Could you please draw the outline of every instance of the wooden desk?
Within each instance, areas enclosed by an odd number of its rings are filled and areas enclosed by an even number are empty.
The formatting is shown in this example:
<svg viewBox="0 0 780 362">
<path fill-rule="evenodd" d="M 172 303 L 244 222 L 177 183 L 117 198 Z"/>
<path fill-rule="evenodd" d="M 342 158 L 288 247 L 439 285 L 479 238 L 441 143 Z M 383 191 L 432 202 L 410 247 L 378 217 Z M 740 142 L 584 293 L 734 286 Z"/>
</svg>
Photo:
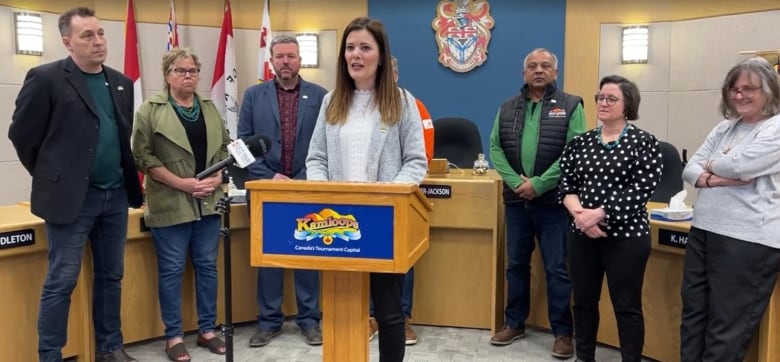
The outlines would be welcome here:
<svg viewBox="0 0 780 362">
<path fill-rule="evenodd" d="M 423 185 L 450 187 L 451 198 L 428 198 L 433 206 L 430 225 L 430 245 L 428 251 L 415 266 L 415 280 L 412 319 L 415 324 L 490 329 L 493 333 L 500 328 L 503 322 L 504 290 L 504 266 L 503 259 L 504 223 L 501 191 L 503 182 L 494 170 L 490 170 L 487 176 L 472 176 L 470 170 L 462 174 L 453 172 L 442 177 L 428 177 L 423 181 Z"/>
<path fill-rule="evenodd" d="M 423 184 L 449 186 L 453 196 L 448 199 L 430 199 L 434 209 L 431 215 L 430 248 L 417 264 L 414 303 L 414 323 L 421 324 L 489 329 L 494 332 L 503 324 L 504 288 L 504 225 L 500 178 L 492 169 L 486 177 L 452 173 L 445 177 L 427 178 Z M 157 272 L 156 257 L 150 233 L 141 229 L 142 210 L 130 209 L 129 214 L 121 313 L 125 344 L 163 336 L 157 295 Z M 233 323 L 256 321 L 257 316 L 256 297 L 256 268 L 249 266 L 248 214 L 245 205 L 232 205 L 231 217 L 233 306 Z M 46 249 L 42 221 L 36 220 L 40 225 L 40 242 L 29 250 L 36 260 L 27 262 L 30 274 L 40 282 L 32 288 L 25 284 L 27 293 L 11 300 L 14 306 L 28 308 L 24 311 L 2 308 L 21 319 L 8 325 L 28 326 L 29 331 L 7 329 L 5 334 L 0 333 L 0 339 L 17 349 L 21 345 L 29 345 L 31 349 L 15 360 L 29 360 L 35 351 L 35 324 L 39 294 L 45 273 Z M 74 293 L 69 326 L 73 333 L 80 331 L 81 335 L 69 335 L 68 356 L 79 356 L 80 362 L 83 354 L 91 360 L 92 343 L 89 307 L 89 273 L 83 271 L 77 289 Z M 197 328 L 192 268 L 188 265 L 185 271 L 182 294 L 183 329 L 189 332 Z M 289 316 L 296 314 L 292 273 L 286 270 L 283 312 Z M 219 274 L 218 324 L 224 320 L 222 241 L 217 265 Z M 13 290 L 22 288 L 23 280 L 5 279 L 20 274 L 15 271 L 4 273 L 0 280 Z M 14 211 L 32 219 L 27 205 L 13 205 Z M 91 259 L 84 258 L 83 270 L 91 270 Z M 0 259 L 17 252 L 0 250 Z M 3 262 L 0 268 L 11 268 L 11 263 Z M 78 352 L 71 351 L 72 346 L 79 346 Z M 9 315 L 5 320 L 16 321 Z"/>
<path fill-rule="evenodd" d="M 5 249 L 0 249 L 0 289 L 6 292 L 6 298 L 0 298 L 0 317 L 4 327 L 0 333 L 0 350 L 4 361 L 26 361 L 37 360 L 37 321 L 40 297 L 48 266 L 48 243 L 43 220 L 32 215 L 27 205 L 16 205 L 0 206 L 0 233 L 20 230 L 33 229 L 35 244 Z M 67 339 L 68 343 L 62 350 L 63 358 L 76 357 L 79 362 L 92 361 L 94 349 L 91 336 L 90 299 L 88 284 L 92 271 L 83 263 L 76 287 L 71 296 Z"/>
<path fill-rule="evenodd" d="M 650 220 L 652 245 L 646 269 L 643 288 L 643 308 L 645 324 L 645 342 L 643 355 L 656 360 L 673 362 L 679 361 L 681 308 L 681 287 L 685 249 L 659 244 L 659 231 L 664 230 L 687 234 L 691 226 L 691 222 L 669 222 Z M 780 360 L 780 347 L 776 342 L 780 337 L 780 283 L 778 283 L 756 336 L 744 361 L 774 362 Z M 544 273 L 540 258 L 535 254 L 532 266 L 532 304 L 528 324 L 548 329 Z M 605 281 L 602 287 L 600 309 L 600 321 L 598 333 L 598 342 L 617 347 L 619 346 L 615 317 Z M 648 208 L 663 208 L 666 204 L 649 203 Z"/>
</svg>

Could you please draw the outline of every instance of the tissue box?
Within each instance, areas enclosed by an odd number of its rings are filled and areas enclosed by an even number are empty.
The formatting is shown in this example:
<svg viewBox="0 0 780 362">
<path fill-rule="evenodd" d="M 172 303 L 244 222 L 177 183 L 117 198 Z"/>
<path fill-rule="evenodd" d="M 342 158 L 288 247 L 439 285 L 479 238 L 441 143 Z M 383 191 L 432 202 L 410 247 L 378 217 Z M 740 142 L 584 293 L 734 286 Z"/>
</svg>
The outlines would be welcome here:
<svg viewBox="0 0 780 362">
<path fill-rule="evenodd" d="M 693 209 L 672 209 L 668 208 L 656 209 L 650 209 L 650 219 L 664 221 L 687 221 L 692 220 L 693 213 Z"/>
</svg>

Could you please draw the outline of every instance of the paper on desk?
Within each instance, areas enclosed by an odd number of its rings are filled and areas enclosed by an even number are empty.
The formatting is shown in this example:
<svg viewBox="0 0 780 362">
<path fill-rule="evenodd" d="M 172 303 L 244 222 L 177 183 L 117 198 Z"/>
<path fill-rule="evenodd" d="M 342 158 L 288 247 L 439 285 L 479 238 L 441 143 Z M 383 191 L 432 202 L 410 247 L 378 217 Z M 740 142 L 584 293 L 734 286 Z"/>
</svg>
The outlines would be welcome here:
<svg viewBox="0 0 780 362">
<path fill-rule="evenodd" d="M 687 194 L 687 190 L 682 190 L 673 196 L 670 200 L 668 207 L 660 209 L 650 209 L 650 218 L 652 219 L 666 221 L 687 221 L 692 219 L 692 210 L 684 201 Z"/>
</svg>

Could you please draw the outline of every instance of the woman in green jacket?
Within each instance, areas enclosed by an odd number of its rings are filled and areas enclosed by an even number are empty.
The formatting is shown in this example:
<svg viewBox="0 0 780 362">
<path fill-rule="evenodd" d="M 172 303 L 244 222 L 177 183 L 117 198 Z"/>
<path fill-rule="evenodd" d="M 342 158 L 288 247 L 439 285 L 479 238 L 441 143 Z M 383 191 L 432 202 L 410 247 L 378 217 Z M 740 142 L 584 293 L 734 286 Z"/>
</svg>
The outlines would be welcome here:
<svg viewBox="0 0 780 362">
<path fill-rule="evenodd" d="M 138 169 L 145 173 L 146 204 L 144 215 L 146 225 L 151 229 L 157 256 L 159 302 L 167 341 L 165 351 L 171 361 L 189 361 L 190 357 L 182 340 L 181 315 L 181 293 L 182 275 L 188 253 L 191 257 L 195 273 L 198 322 L 197 344 L 217 354 L 225 354 L 225 343 L 215 335 L 217 288 L 216 262 L 220 222 L 220 215 L 214 208 L 220 196 L 221 172 L 199 181 L 196 174 L 227 157 L 226 147 L 230 139 L 214 104 L 196 93 L 200 70 L 198 58 L 189 48 L 175 48 L 163 55 L 162 66 L 165 90 L 145 101 L 136 113 L 132 137 L 133 152 Z"/>
</svg>

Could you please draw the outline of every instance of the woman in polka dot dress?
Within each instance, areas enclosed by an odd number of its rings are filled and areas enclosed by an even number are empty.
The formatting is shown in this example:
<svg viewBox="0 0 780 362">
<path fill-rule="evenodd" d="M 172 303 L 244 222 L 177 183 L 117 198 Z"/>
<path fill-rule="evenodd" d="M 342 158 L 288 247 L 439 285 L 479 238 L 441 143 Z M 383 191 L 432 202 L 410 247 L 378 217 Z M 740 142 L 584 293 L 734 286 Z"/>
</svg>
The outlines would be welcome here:
<svg viewBox="0 0 780 362">
<path fill-rule="evenodd" d="M 727 75 L 722 85 L 720 112 L 725 119 L 715 126 L 685 168 L 683 174 L 684 180 L 697 188 L 697 197 L 685 255 L 682 292 L 681 361 L 741 361 L 763 315 L 775 285 L 780 265 L 780 133 L 780 91 L 778 75 L 765 59 L 753 58 L 734 66 Z"/>
<path fill-rule="evenodd" d="M 641 299 L 644 272 L 650 250 L 650 238 L 646 205 L 660 179 L 662 164 L 658 142 L 654 136 L 627 122 L 638 119 L 639 91 L 634 83 L 622 77 L 614 75 L 601 79 L 599 92 L 595 97 L 600 126 L 573 139 L 563 152 L 560 162 L 561 173 L 560 190 L 563 203 L 572 217 L 568 239 L 569 263 L 574 302 L 573 308 L 577 360 L 594 361 L 596 337 L 599 321 L 599 302 L 603 278 L 606 272 L 609 291 L 617 322 L 622 361 L 640 361 L 644 340 L 644 324 Z"/>
</svg>

